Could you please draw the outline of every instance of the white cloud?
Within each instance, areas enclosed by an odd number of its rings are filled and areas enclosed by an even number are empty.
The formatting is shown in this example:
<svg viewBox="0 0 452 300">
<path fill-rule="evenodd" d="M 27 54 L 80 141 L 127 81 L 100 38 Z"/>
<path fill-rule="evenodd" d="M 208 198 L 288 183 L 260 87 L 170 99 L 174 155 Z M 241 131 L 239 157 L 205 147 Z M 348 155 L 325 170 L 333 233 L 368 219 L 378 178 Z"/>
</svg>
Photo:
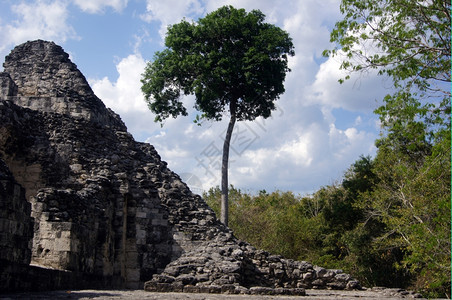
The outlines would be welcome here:
<svg viewBox="0 0 452 300">
<path fill-rule="evenodd" d="M 119 76 L 116 82 L 112 82 L 106 77 L 100 80 L 90 79 L 91 84 L 94 91 L 104 102 L 109 107 L 118 113 L 126 113 L 132 111 L 141 111 L 147 109 L 141 90 L 141 75 L 144 70 L 146 63 L 140 54 L 132 54 L 121 60 L 116 67 L 118 72 Z"/>
<path fill-rule="evenodd" d="M 334 124 L 331 124 L 329 133 L 330 141 L 330 146 L 333 151 L 335 159 L 342 160 L 356 159 L 362 154 L 366 154 L 371 153 L 375 151 L 374 141 L 376 137 L 374 134 L 370 134 L 363 131 L 359 131 L 354 127 L 348 128 L 345 130 L 340 130 L 335 127 Z"/>
<path fill-rule="evenodd" d="M 370 71 L 366 74 L 352 74 L 350 79 L 341 84 L 337 80 L 342 79 L 347 75 L 351 75 L 340 69 L 340 60 L 335 57 L 331 57 L 321 65 L 315 77 L 315 81 L 310 88 L 310 93 L 308 99 L 308 103 L 312 104 L 317 103 L 330 109 L 337 108 L 345 109 L 350 111 L 371 112 L 376 108 L 386 94 L 390 92 L 389 87 L 386 87 L 385 78 L 377 75 L 376 71 Z"/>
<path fill-rule="evenodd" d="M 238 9 L 244 8 L 248 12 L 252 10 L 257 9 L 263 12 L 266 16 L 266 22 L 273 23 L 278 23 L 279 19 L 282 15 L 285 15 L 280 12 L 291 8 L 296 1 L 270 0 L 262 0 L 258 1 L 252 0 L 212 0 L 206 2 L 206 8 L 207 12 L 211 12 L 223 6 L 227 5 L 231 5 Z"/>
<path fill-rule="evenodd" d="M 355 121 L 354 125 L 357 126 L 363 123 L 361 122 L 363 121 L 361 116 L 358 116 L 355 120 Z"/>
<path fill-rule="evenodd" d="M 119 75 L 116 81 L 113 82 L 107 77 L 100 79 L 89 78 L 88 80 L 95 94 L 104 102 L 106 106 L 110 108 L 120 115 L 128 127 L 129 131 L 133 132 L 137 139 L 143 133 L 149 134 L 155 130 L 155 125 L 152 126 L 154 117 L 148 109 L 141 91 L 141 75 L 144 70 L 146 63 L 140 54 L 132 54 L 122 59 L 117 64 L 116 68 Z"/>
<path fill-rule="evenodd" d="M 144 21 L 148 22 L 157 21 L 161 23 L 159 33 L 163 40 L 167 30 L 167 26 L 172 24 L 179 23 L 184 17 L 189 18 L 192 16 L 197 15 L 203 14 L 204 10 L 202 5 L 199 0 L 167 0 L 163 1 L 159 0 L 147 0 L 146 13 L 141 16 Z"/>
<path fill-rule="evenodd" d="M 312 132 L 308 132 L 297 139 L 289 142 L 285 144 L 279 149 L 277 157 L 282 158 L 284 157 L 289 159 L 294 162 L 295 165 L 299 165 L 307 167 L 310 166 L 313 160 L 314 153 L 310 151 L 310 145 L 314 145 L 313 137 L 311 135 Z"/>
<path fill-rule="evenodd" d="M 273 145 L 261 146 L 260 141 L 255 142 L 255 147 L 251 147 L 241 155 L 231 154 L 231 160 L 229 181 L 236 186 L 253 190 L 265 189 L 270 190 L 275 189 L 290 190 L 301 193 L 307 193 L 313 191 L 322 185 L 330 184 L 340 178 L 345 170 L 362 154 L 369 154 L 374 152 L 373 142 L 377 135 L 351 127 L 344 130 L 337 130 L 333 123 L 329 126 L 324 122 L 319 121 L 304 128 L 295 130 L 288 128 L 289 133 L 293 138 L 280 143 L 272 129 L 268 128 L 269 134 L 263 134 L 259 139 L 274 141 Z M 195 174 L 205 183 L 212 181 L 212 174 L 207 174 L 206 170 L 199 169 Z M 219 184 L 220 174 L 218 169 L 213 168 L 209 170 L 215 175 L 214 186 Z"/>
<path fill-rule="evenodd" d="M 51 40 L 57 43 L 63 43 L 68 39 L 79 39 L 73 27 L 68 24 L 69 13 L 67 7 L 67 3 L 63 1 L 39 0 L 31 3 L 23 2 L 11 6 L 11 10 L 18 18 L 7 24 L 0 27 L 0 53 L 16 45 L 28 41 L 26 40 L 42 39 Z"/>
<path fill-rule="evenodd" d="M 260 189 L 279 189 L 305 193 L 313 191 L 322 185 L 329 184 L 340 178 L 345 170 L 362 154 L 372 154 L 375 150 L 373 145 L 376 135 L 354 127 L 350 127 L 343 130 L 337 129 L 334 124 L 324 119 L 312 116 L 323 116 L 319 108 L 308 107 L 308 109 L 298 111 L 298 116 L 290 115 L 286 112 L 262 123 L 252 122 L 238 122 L 234 130 L 230 153 L 229 182 L 240 188 L 256 191 Z M 163 131 L 156 131 L 147 141 L 155 146 L 164 160 L 168 162 L 169 167 L 178 173 L 191 173 L 202 181 L 202 188 L 207 189 L 212 186 L 220 185 L 222 148 L 223 144 L 222 134 L 227 126 L 227 120 L 213 123 L 201 127 L 193 126 L 190 117 L 181 117 L 165 125 Z M 234 134 L 242 137 L 234 138 Z"/>
<path fill-rule="evenodd" d="M 106 7 L 110 7 L 114 9 L 115 11 L 120 12 L 127 6 L 128 2 L 128 0 L 88 0 L 90 1 L 84 0 L 73 0 L 76 5 L 81 9 L 86 12 L 91 13 L 101 13 Z"/>
</svg>

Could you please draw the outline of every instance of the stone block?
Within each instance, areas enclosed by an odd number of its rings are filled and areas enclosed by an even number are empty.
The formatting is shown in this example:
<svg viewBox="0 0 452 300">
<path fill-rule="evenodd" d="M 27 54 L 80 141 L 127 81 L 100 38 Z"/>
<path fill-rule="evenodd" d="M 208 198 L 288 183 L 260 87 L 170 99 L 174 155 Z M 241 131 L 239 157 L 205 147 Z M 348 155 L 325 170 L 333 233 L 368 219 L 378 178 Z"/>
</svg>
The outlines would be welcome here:
<svg viewBox="0 0 452 300">
<path fill-rule="evenodd" d="M 136 214 L 136 218 L 140 218 L 145 219 L 147 218 L 147 213 L 142 211 L 137 211 Z"/>
<path fill-rule="evenodd" d="M 142 227 L 138 225 L 136 227 L 136 236 L 137 240 L 140 239 L 144 239 L 146 238 L 146 234 L 147 234 L 146 230 L 142 229 Z"/>
<path fill-rule="evenodd" d="M 54 251 L 55 249 L 55 239 L 53 238 L 47 239 L 49 238 L 42 238 L 33 244 L 34 247 L 42 249 L 43 253 L 43 254 L 47 254 L 51 251 Z"/>
<path fill-rule="evenodd" d="M 269 287 L 255 286 L 256 287 L 251 287 L 249 290 L 251 295 L 275 295 L 275 290 Z"/>
<path fill-rule="evenodd" d="M 54 241 L 54 243 L 53 250 L 58 251 L 68 251 L 75 250 L 71 248 L 71 232 L 69 231 L 63 231 L 59 233 L 61 234 L 59 238 L 55 238 Z"/>
<path fill-rule="evenodd" d="M 165 221 L 164 223 L 162 219 L 153 218 L 151 222 L 152 225 L 155 226 L 166 226 L 167 223 Z"/>
<path fill-rule="evenodd" d="M 127 281 L 138 282 L 140 281 L 140 270 L 134 267 L 132 268 L 126 268 L 126 277 Z"/>
<path fill-rule="evenodd" d="M 17 86 L 11 78 L 9 74 L 5 72 L 0 72 L 0 96 L 5 97 L 11 96 L 15 96 L 17 93 Z"/>
<path fill-rule="evenodd" d="M 334 281 L 326 284 L 326 285 L 329 289 L 342 290 L 346 288 L 347 283 L 343 281 Z"/>
<path fill-rule="evenodd" d="M 139 267 L 138 260 L 138 252 L 136 251 L 127 251 L 126 254 L 126 262 L 128 267 L 131 268 L 137 268 Z"/>
<path fill-rule="evenodd" d="M 10 231 L 9 226 L 10 225 L 10 221 L 6 219 L 0 219 L 0 233 L 4 232 L 8 232 Z"/>
</svg>

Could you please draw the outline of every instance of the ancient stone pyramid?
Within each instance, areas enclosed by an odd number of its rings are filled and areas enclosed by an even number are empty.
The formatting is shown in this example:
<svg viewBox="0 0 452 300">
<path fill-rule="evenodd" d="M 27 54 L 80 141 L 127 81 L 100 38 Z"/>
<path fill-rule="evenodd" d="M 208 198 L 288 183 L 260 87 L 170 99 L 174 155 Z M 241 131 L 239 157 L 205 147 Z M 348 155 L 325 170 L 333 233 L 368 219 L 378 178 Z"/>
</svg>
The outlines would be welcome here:
<svg viewBox="0 0 452 300">
<path fill-rule="evenodd" d="M 303 294 L 303 288 L 321 288 L 350 289 L 359 287 L 358 282 L 339 270 L 330 270 L 272 255 L 235 238 L 231 230 L 221 224 L 200 196 L 192 193 L 178 175 L 169 170 L 152 145 L 135 141 L 118 115 L 109 109 L 95 96 L 84 77 L 61 47 L 51 42 L 37 40 L 17 46 L 5 59 L 4 72 L 0 73 L 0 242 L 2 249 L 0 259 L 4 264 L 25 266 L 31 263 L 32 268 L 50 268 L 76 278 L 90 278 L 89 282 L 84 281 L 84 287 L 144 288 L 150 291 L 257 293 Z M 12 267 L 2 270 L 0 288 L 12 289 L 21 283 L 15 283 L 10 273 L 21 272 Z M 63 279 L 50 287 L 68 286 Z M 81 281 L 70 283 L 79 288 Z"/>
</svg>

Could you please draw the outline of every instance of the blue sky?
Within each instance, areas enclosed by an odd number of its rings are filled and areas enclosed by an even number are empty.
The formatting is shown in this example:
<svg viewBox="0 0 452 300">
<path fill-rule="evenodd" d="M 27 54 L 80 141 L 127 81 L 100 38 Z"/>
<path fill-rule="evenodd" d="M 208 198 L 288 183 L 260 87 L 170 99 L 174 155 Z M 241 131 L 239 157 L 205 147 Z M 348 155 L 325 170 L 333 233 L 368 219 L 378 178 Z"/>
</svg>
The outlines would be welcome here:
<svg viewBox="0 0 452 300">
<path fill-rule="evenodd" d="M 335 22 L 341 18 L 339 10 L 340 0 L 300 0 L 296 1 L 276 0 L 158 0 L 39 0 L 35 1 L 1 0 L 0 5 L 0 63 L 14 46 L 29 40 L 40 39 L 51 40 L 62 46 L 86 77 L 97 96 L 109 107 L 119 114 L 136 140 L 153 144 L 172 170 L 180 174 L 196 189 L 207 189 L 220 183 L 220 169 L 222 138 L 227 125 L 227 118 L 221 122 L 205 122 L 201 127 L 194 125 L 193 97 L 184 98 L 191 116 L 167 120 L 163 127 L 153 122 L 154 116 L 147 108 L 140 90 L 140 78 L 146 62 L 152 60 L 154 52 L 162 49 L 167 25 L 179 22 L 183 18 L 195 20 L 224 5 L 230 5 L 248 10 L 259 9 L 267 16 L 266 21 L 282 27 L 293 38 L 296 54 L 289 62 L 292 70 L 285 82 L 286 92 L 277 102 L 278 108 L 269 119 L 237 123 L 233 136 L 229 181 L 237 187 L 253 192 L 261 190 L 290 190 L 303 195 L 313 192 L 322 186 L 337 182 L 348 167 L 362 155 L 374 155 L 375 149 L 374 142 L 380 131 L 377 117 L 373 113 L 390 87 L 390 83 L 372 73 L 356 76 L 340 86 L 338 79 L 346 75 L 339 69 L 339 58 L 324 59 L 321 55 L 323 50 L 330 47 L 329 34 Z"/>
</svg>

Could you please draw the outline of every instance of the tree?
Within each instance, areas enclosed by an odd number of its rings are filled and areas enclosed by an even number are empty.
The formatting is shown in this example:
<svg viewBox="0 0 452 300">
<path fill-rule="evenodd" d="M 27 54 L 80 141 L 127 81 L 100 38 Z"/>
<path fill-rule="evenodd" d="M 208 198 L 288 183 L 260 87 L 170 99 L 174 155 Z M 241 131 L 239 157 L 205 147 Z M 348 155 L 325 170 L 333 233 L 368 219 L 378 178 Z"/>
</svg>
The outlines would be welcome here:
<svg viewBox="0 0 452 300">
<path fill-rule="evenodd" d="M 202 118 L 220 121 L 228 110 L 230 117 L 223 148 L 222 169 L 222 205 L 221 221 L 226 225 L 228 224 L 228 163 L 230 142 L 235 122 L 245 120 L 253 120 L 258 117 L 268 118 L 275 107 L 274 103 L 285 90 L 283 83 L 288 69 L 288 55 L 295 55 L 292 40 L 286 32 L 272 24 L 264 23 L 265 15 L 257 9 L 248 13 L 243 9 L 236 9 L 231 6 L 224 6 L 193 23 L 184 20 L 177 24 L 169 26 L 165 41 L 166 49 L 156 53 L 153 61 L 147 64 L 142 80 L 142 90 L 149 107 L 156 115 L 155 121 L 161 122 L 170 116 L 175 117 L 188 114 L 181 100 L 181 92 L 185 95 L 195 94 L 196 100 L 194 108 L 202 113 Z"/>
<path fill-rule="evenodd" d="M 393 80 L 395 92 L 385 97 L 383 105 L 375 111 L 380 116 L 382 135 L 376 143 L 378 150 L 372 170 L 378 179 L 369 194 L 360 197 L 362 208 L 367 211 L 366 225 L 373 219 L 384 226 L 380 236 L 374 238 L 373 245 L 377 250 L 392 249 L 402 254 L 397 260 L 397 267 L 407 271 L 416 280 L 413 284 L 416 289 L 434 297 L 450 295 L 450 180 L 451 92 L 450 88 L 451 26 L 451 4 L 449 0 L 341 0 L 341 11 L 345 18 L 337 23 L 331 35 L 331 41 L 337 43 L 336 49 L 324 51 L 325 56 L 344 54 L 341 69 L 359 73 L 376 68 L 380 74 L 386 74 Z"/>
</svg>

